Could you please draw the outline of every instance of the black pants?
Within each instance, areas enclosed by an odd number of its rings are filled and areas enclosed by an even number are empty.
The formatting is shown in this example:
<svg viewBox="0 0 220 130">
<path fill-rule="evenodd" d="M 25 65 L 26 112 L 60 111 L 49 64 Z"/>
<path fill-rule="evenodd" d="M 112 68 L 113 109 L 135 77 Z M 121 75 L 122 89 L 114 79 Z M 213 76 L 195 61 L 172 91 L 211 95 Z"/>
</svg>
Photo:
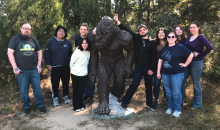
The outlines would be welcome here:
<svg viewBox="0 0 220 130">
<path fill-rule="evenodd" d="M 71 74 L 72 81 L 73 93 L 73 107 L 74 107 L 73 109 L 75 110 L 83 108 L 85 108 L 85 106 L 83 102 L 83 94 L 85 86 L 87 76 L 78 76 Z"/>
<path fill-rule="evenodd" d="M 66 65 L 65 65 L 57 67 L 52 67 L 51 76 L 52 90 L 53 88 L 54 97 L 59 97 L 59 91 L 58 91 L 60 79 L 61 77 L 63 88 L 63 96 L 65 96 L 69 94 L 69 87 L 70 73 L 70 69 L 68 64 Z"/>
<path fill-rule="evenodd" d="M 140 82 L 142 78 L 142 76 L 144 76 L 145 86 L 146 100 L 146 104 L 149 105 L 153 105 L 152 99 L 153 101 L 152 94 L 153 77 L 153 75 L 148 75 L 148 70 L 149 72 L 150 67 L 144 67 L 137 65 L 135 65 L 135 69 L 133 78 L 133 82 L 129 87 L 125 95 L 122 100 L 123 101 L 126 103 L 129 103 L 131 100 L 133 96 L 140 84 Z"/>
</svg>

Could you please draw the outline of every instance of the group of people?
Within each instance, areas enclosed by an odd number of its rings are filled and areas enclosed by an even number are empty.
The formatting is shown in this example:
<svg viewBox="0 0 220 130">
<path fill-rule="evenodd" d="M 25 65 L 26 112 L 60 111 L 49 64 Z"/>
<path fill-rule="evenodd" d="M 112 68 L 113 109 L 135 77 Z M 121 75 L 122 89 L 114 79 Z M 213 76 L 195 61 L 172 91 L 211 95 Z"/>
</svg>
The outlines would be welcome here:
<svg viewBox="0 0 220 130">
<path fill-rule="evenodd" d="M 75 41 L 76 51 L 73 53 L 72 43 L 66 39 L 67 35 L 67 30 L 64 26 L 59 26 L 56 28 L 54 37 L 49 40 L 46 45 L 44 53 L 44 59 L 47 65 L 47 70 L 49 71 L 51 80 L 53 105 L 58 107 L 59 103 L 59 88 L 60 80 L 61 78 L 63 90 L 63 99 L 65 104 L 69 104 L 69 89 L 70 71 L 73 85 L 73 106 L 75 111 L 85 110 L 84 102 L 94 100 L 95 84 L 90 81 L 88 77 L 88 67 L 90 55 L 90 45 L 86 38 L 88 31 L 88 25 L 85 23 L 81 23 L 79 27 L 80 35 L 76 36 Z M 12 66 L 15 74 L 17 78 L 23 104 L 24 112 L 26 115 L 30 113 L 30 98 L 28 94 L 30 83 L 33 90 L 34 96 L 36 100 L 36 105 L 41 113 L 45 113 L 46 111 L 43 101 L 42 91 L 40 85 L 40 74 L 42 70 L 41 66 L 42 58 L 42 52 L 39 44 L 36 38 L 31 35 L 31 26 L 29 22 L 25 22 L 21 24 L 20 30 L 20 34 L 15 35 L 10 41 L 8 48 L 8 56 Z M 84 92 L 84 98 L 82 97 Z"/>
<path fill-rule="evenodd" d="M 159 28 L 156 34 L 156 40 L 151 40 L 147 34 L 148 30 L 145 24 L 141 24 L 138 28 L 138 34 L 136 34 L 123 25 L 118 19 L 117 13 L 114 17 L 114 21 L 117 23 L 118 27 L 122 30 L 128 31 L 132 35 L 134 44 L 134 54 L 135 68 L 134 72 L 133 83 L 129 87 L 125 95 L 122 100 L 121 104 L 122 108 L 127 108 L 127 106 L 138 87 L 143 75 L 145 81 L 146 103 L 146 107 L 147 107 L 154 111 L 158 108 L 159 100 L 158 101 L 161 81 L 162 77 L 164 89 L 164 99 L 168 103 L 168 108 L 165 113 L 167 114 L 171 114 L 175 117 L 179 117 L 181 113 L 181 105 L 183 104 L 185 97 L 185 87 L 187 79 L 191 74 L 193 82 L 194 90 L 194 97 L 191 109 L 196 109 L 202 107 L 202 92 L 200 84 L 200 79 L 203 67 L 203 57 L 209 53 L 213 48 L 212 46 L 204 36 L 201 31 L 199 23 L 195 21 L 191 23 L 190 27 L 190 31 L 192 36 L 187 37 L 185 31 L 181 25 L 176 26 L 173 32 L 168 32 L 163 28 Z M 154 97 L 154 104 L 152 98 L 152 91 L 153 77 L 154 79 L 154 85 L 153 89 Z"/>
<path fill-rule="evenodd" d="M 190 26 L 190 31 L 192 36 L 187 37 L 182 25 L 177 25 L 174 30 L 174 32 L 168 32 L 163 28 L 159 28 L 156 33 L 156 40 L 152 39 L 147 35 L 148 29 L 146 25 L 142 24 L 137 27 L 138 34 L 134 33 L 119 21 L 117 13 L 113 19 L 121 30 L 124 30 L 130 33 L 133 39 L 134 47 L 134 60 L 135 66 L 132 84 L 129 87 L 127 91 L 121 100 L 121 107 L 125 109 L 130 102 L 140 83 L 142 77 L 144 75 L 146 99 L 146 107 L 147 107 L 154 111 L 158 108 L 160 87 L 162 77 L 164 90 L 164 100 L 166 100 L 168 107 L 165 113 L 167 114 L 171 114 L 175 117 L 179 117 L 181 113 L 181 105 L 183 104 L 185 97 L 185 90 L 187 78 L 191 75 L 192 77 L 194 89 L 194 97 L 191 109 L 196 109 L 202 107 L 202 92 L 200 84 L 200 79 L 203 67 L 203 57 L 209 53 L 213 48 L 212 46 L 204 36 L 201 31 L 200 26 L 198 22 L 192 22 Z M 78 112 L 85 110 L 85 102 L 89 100 L 94 100 L 95 84 L 89 80 L 88 74 L 90 73 L 90 65 L 89 65 L 91 45 L 87 37 L 88 33 L 92 33 L 96 36 L 96 29 L 90 32 L 89 31 L 87 23 L 81 23 L 79 27 L 80 35 L 75 37 L 75 44 L 76 50 L 72 52 L 72 45 L 70 41 L 66 39 L 67 35 L 67 29 L 62 26 L 58 26 L 55 32 L 55 36 L 48 41 L 44 53 L 44 58 L 51 76 L 52 92 L 53 104 L 58 107 L 59 103 L 59 91 L 58 91 L 60 80 L 62 80 L 64 103 L 69 104 L 69 89 L 70 71 L 71 73 L 73 91 L 73 109 Z M 42 56 L 42 52 L 38 42 L 31 34 L 31 28 L 30 23 L 26 22 L 21 24 L 20 34 L 15 35 L 11 40 L 8 47 L 8 56 L 18 80 L 18 85 L 20 90 L 25 114 L 30 114 L 30 99 L 28 95 L 29 84 L 31 83 L 36 101 L 37 106 L 41 113 L 47 112 L 44 106 L 42 94 L 40 86 L 40 77 Z"/>
</svg>

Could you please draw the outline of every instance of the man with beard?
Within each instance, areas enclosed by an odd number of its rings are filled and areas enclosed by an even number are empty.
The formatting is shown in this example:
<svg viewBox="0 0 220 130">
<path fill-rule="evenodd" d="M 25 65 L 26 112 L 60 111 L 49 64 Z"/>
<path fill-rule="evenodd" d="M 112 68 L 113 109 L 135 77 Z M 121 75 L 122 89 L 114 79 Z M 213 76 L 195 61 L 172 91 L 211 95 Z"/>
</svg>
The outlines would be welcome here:
<svg viewBox="0 0 220 130">
<path fill-rule="evenodd" d="M 94 99 L 95 88 L 95 84 L 89 80 L 89 77 L 87 76 L 85 87 L 84 92 L 84 103 L 88 102 L 89 101 L 93 101 Z M 88 24 L 83 22 L 84 23 L 80 23 L 79 26 L 79 30 L 80 34 L 75 37 L 75 47 L 78 47 L 82 39 L 88 38 L 87 37 L 87 35 L 89 31 Z M 88 68 L 88 75 L 91 71 L 91 67 L 89 63 Z M 94 28 L 93 32 L 93 34 L 95 30 Z"/>
<path fill-rule="evenodd" d="M 33 90 L 34 96 L 36 100 L 36 105 L 38 109 L 41 113 L 45 113 L 46 111 L 43 101 L 42 93 L 40 85 L 40 74 L 42 70 L 41 66 L 42 56 L 42 52 L 39 44 L 36 38 L 32 36 L 31 35 L 31 26 L 29 22 L 25 22 L 21 24 L 20 30 L 20 34 L 13 36 L 9 43 L 8 48 L 8 56 L 11 64 L 13 68 L 13 72 L 14 72 L 17 78 L 23 104 L 24 112 L 25 116 L 26 115 L 30 113 L 30 102 L 31 102 L 30 98 L 28 94 L 30 82 Z"/>
<path fill-rule="evenodd" d="M 139 85 L 143 75 L 144 77 L 145 84 L 146 102 L 146 107 L 150 108 L 152 111 L 156 110 L 155 107 L 152 102 L 152 94 L 153 74 L 153 70 L 157 69 L 156 68 L 157 58 L 156 44 L 155 41 L 151 40 L 150 39 L 147 34 L 148 30 L 145 24 L 140 24 L 137 29 L 139 34 L 135 34 L 135 33 L 131 31 L 118 20 L 118 14 L 115 14 L 114 19 L 120 29 L 129 32 L 132 36 L 134 44 L 134 55 L 135 67 L 133 79 L 133 82 L 129 87 L 125 95 L 122 100 L 121 105 L 122 108 L 127 108 L 127 104 L 130 103 L 132 97 L 136 91 Z"/>
</svg>

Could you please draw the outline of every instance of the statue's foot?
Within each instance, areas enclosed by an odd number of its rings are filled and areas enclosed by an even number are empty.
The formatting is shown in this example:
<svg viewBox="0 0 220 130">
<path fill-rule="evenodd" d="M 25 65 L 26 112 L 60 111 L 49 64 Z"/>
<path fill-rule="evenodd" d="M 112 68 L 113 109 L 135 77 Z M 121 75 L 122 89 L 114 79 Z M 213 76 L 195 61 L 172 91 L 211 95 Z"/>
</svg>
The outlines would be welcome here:
<svg viewBox="0 0 220 130">
<path fill-rule="evenodd" d="M 110 109 L 107 103 L 99 103 L 99 106 L 95 109 L 95 113 L 102 115 L 108 115 L 110 113 Z"/>
</svg>

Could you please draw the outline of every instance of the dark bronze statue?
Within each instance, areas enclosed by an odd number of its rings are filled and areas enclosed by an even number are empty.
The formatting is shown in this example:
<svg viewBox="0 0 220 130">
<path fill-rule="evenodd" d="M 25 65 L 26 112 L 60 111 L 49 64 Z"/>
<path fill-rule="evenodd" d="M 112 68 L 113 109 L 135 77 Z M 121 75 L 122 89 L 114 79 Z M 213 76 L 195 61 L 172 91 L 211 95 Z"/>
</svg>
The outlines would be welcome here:
<svg viewBox="0 0 220 130">
<path fill-rule="evenodd" d="M 132 37 L 128 32 L 116 29 L 114 26 L 113 20 L 110 17 L 104 16 L 98 24 L 96 28 L 96 36 L 89 32 L 88 38 L 92 46 L 90 63 L 91 65 L 91 72 L 89 75 L 91 81 L 94 82 L 96 81 L 95 77 L 98 76 L 98 83 L 97 87 L 99 98 L 99 106 L 95 109 L 95 113 L 102 115 L 110 114 L 109 103 L 109 94 L 110 90 L 109 83 L 111 75 L 113 72 L 114 78 L 113 86 L 111 90 L 111 93 L 118 98 L 119 102 L 124 92 L 125 86 L 125 78 L 129 78 L 132 73 L 132 67 L 134 54 L 133 47 L 134 47 Z M 127 57 L 125 58 L 123 52 L 123 48 L 127 53 Z M 101 56 L 99 64 L 98 65 L 99 57 L 99 52 Z"/>
</svg>

